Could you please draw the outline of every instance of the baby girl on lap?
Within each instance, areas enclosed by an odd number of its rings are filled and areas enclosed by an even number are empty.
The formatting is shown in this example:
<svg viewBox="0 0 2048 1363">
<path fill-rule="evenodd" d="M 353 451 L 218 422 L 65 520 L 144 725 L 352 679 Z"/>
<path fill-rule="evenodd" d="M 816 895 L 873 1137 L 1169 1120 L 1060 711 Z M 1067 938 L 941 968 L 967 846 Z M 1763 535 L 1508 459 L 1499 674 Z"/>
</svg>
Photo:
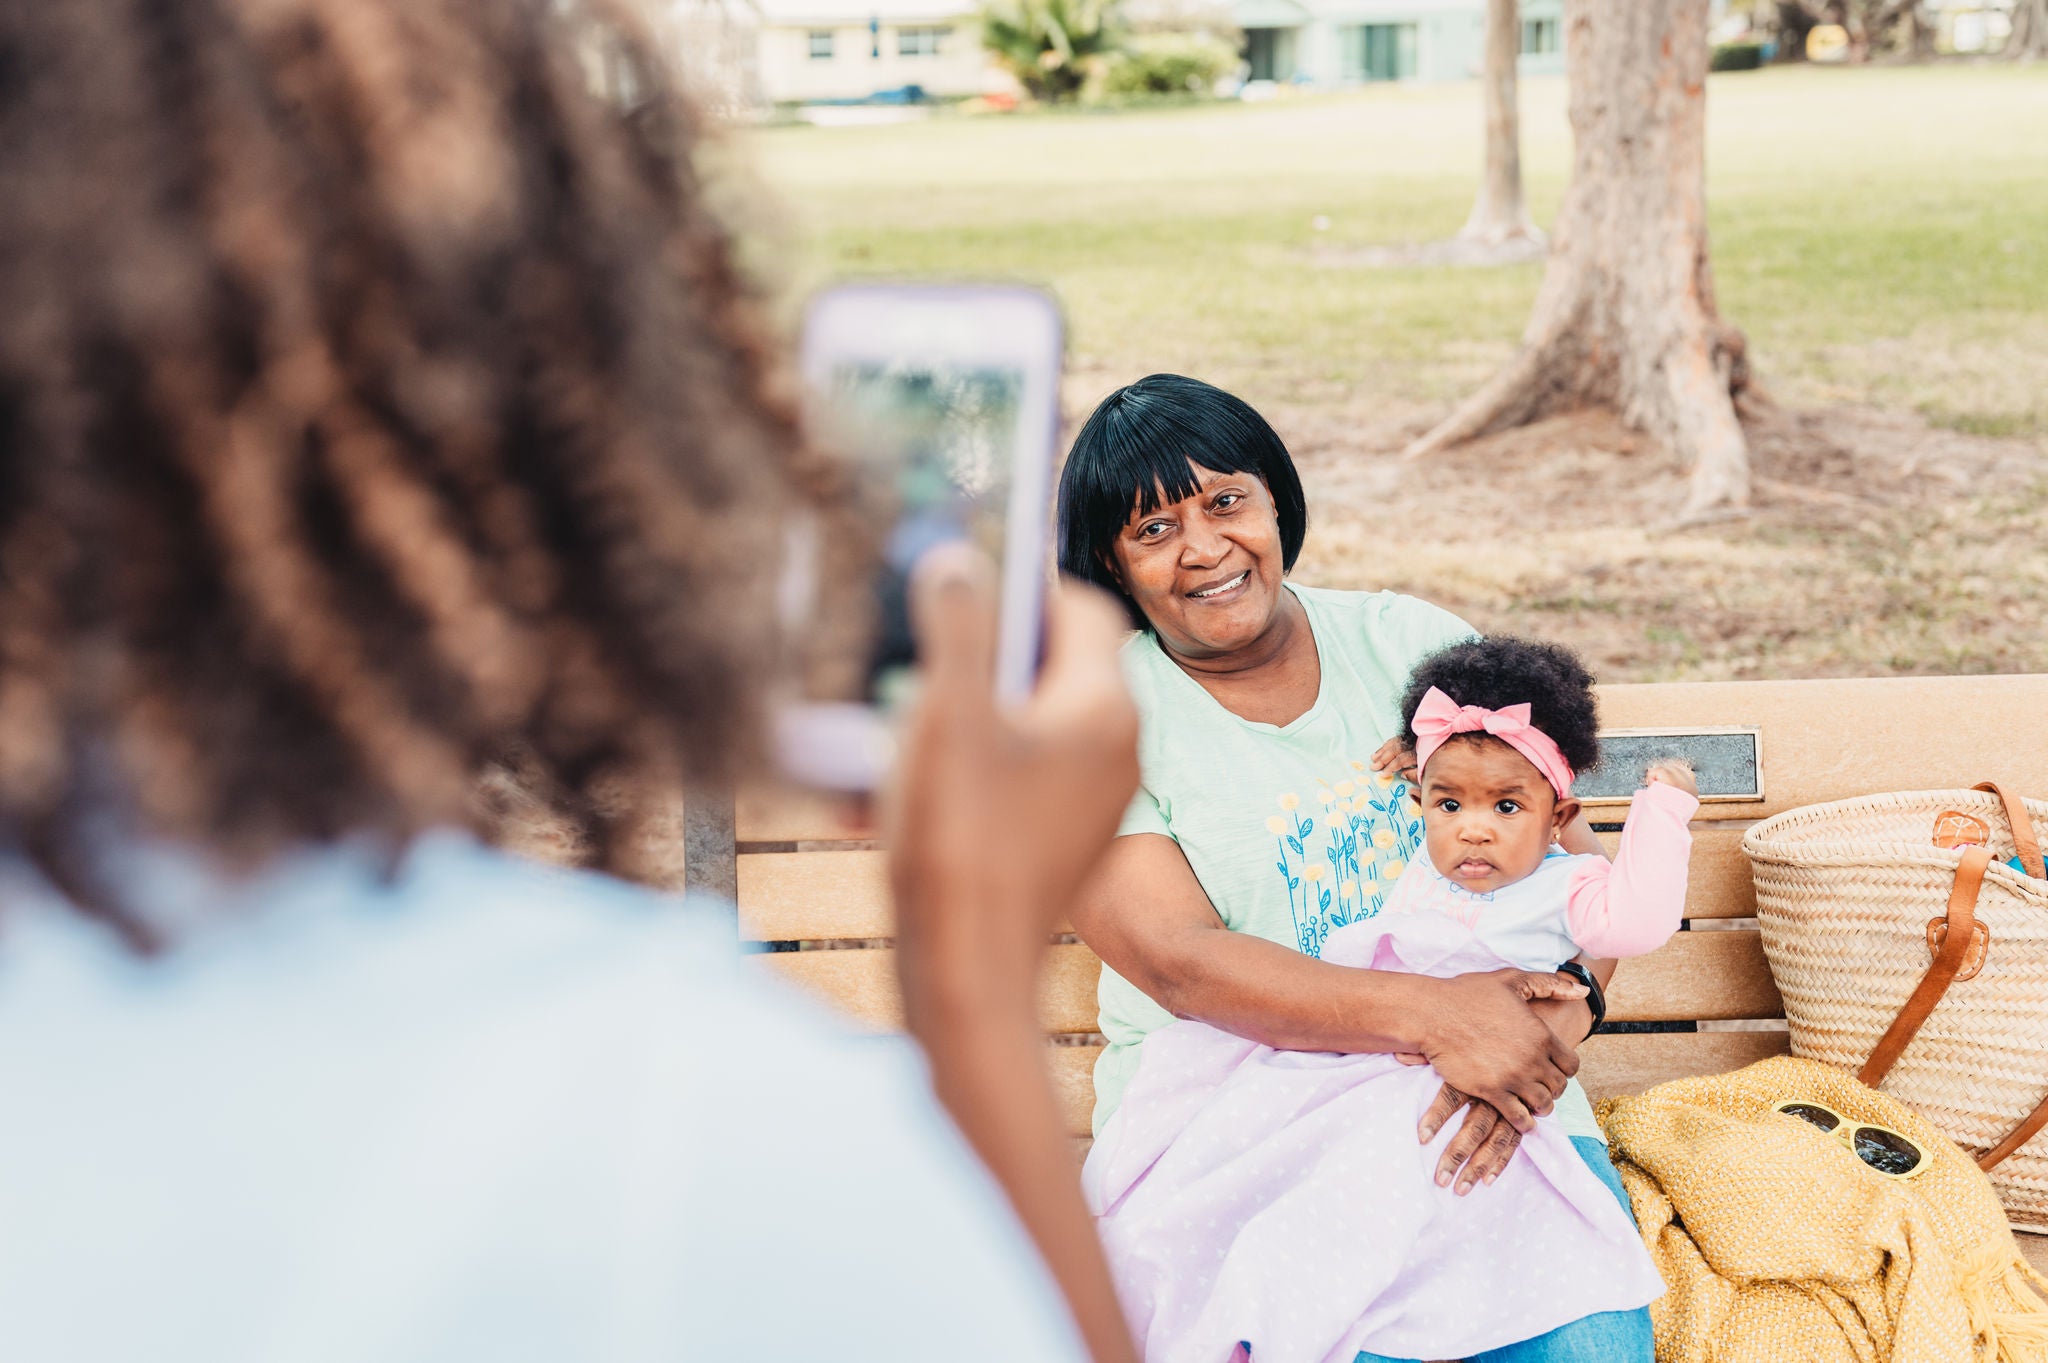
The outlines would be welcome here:
<svg viewBox="0 0 2048 1363">
<path fill-rule="evenodd" d="M 1245 1345 L 1254 1363 L 1349 1363 L 1361 1352 L 1398 1358 L 1463 1357 L 1535 1337 L 1591 1314 L 1640 1308 L 1664 1291 L 1627 1213 L 1552 1118 L 1543 1118 L 1484 1194 L 1460 1198 L 1432 1178 L 1447 1129 L 1425 1147 L 1415 1131 L 1442 1083 L 1433 1068 L 1386 1055 L 1279 1052 L 1196 1022 L 1180 1021 L 1149 1037 L 1139 1071 L 1090 1156 L 1085 1177 L 1122 1294 L 1148 1363 L 1222 1363 Z M 1596 958 L 1640 955 L 1662 944 L 1681 923 L 1696 785 L 1683 763 L 1658 763 L 1634 799 L 1615 860 L 1565 853 L 1553 840 L 1577 815 L 1572 768 L 1598 759 L 1594 703 L 1583 667 L 1565 649 L 1506 638 L 1457 644 L 1418 666 L 1403 706 L 1417 759 L 1426 843 L 1377 916 L 1335 930 L 1322 951 L 1327 963 L 1445 977 L 1506 968 L 1548 972 L 1583 952 Z"/>
</svg>

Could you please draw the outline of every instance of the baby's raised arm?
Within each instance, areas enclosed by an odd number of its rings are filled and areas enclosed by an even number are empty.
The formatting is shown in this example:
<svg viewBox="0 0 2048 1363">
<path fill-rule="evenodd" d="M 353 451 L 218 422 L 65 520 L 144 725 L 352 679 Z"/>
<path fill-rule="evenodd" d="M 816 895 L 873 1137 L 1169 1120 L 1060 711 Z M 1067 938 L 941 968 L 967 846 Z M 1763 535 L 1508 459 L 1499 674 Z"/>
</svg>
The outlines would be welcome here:
<svg viewBox="0 0 2048 1363">
<path fill-rule="evenodd" d="M 1645 787 L 1635 794 L 1614 861 L 1585 857 L 1570 883 L 1567 924 L 1574 942 L 1591 955 L 1616 958 L 1645 954 L 1663 944 L 1679 927 L 1683 916 L 1691 838 L 1688 824 L 1699 803 L 1692 770 L 1681 762 L 1660 762 L 1649 768 Z"/>
</svg>

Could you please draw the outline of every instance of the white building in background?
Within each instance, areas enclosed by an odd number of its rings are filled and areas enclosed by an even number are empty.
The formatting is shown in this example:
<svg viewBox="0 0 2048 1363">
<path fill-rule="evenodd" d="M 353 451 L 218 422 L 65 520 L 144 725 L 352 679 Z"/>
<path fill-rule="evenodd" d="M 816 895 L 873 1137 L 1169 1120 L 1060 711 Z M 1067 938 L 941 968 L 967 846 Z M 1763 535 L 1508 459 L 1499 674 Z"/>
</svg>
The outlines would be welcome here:
<svg viewBox="0 0 2048 1363">
<path fill-rule="evenodd" d="M 642 0 L 666 19 L 693 91 L 721 113 L 734 114 L 771 104 L 859 101 L 914 87 L 930 99 L 950 99 L 1017 89 L 982 48 L 974 0 Z M 1245 74 L 1252 81 L 1300 82 L 1326 88 L 1389 80 L 1452 81 L 1479 75 L 1483 59 L 1485 0 L 1225 0 L 1223 12 L 1244 31 Z M 1561 0 L 1521 0 L 1523 74 L 1563 70 Z M 1187 0 L 1174 0 L 1167 8 L 1186 8 Z"/>
<path fill-rule="evenodd" d="M 770 103 L 858 100 L 915 86 L 930 98 L 966 97 L 1005 87 L 1007 79 L 994 70 L 983 47 L 972 0 L 753 0 L 759 15 L 755 67 L 761 93 Z"/>
<path fill-rule="evenodd" d="M 1387 80 L 1449 81 L 1479 75 L 1484 56 L 1485 0 L 1234 0 L 1229 12 L 1245 34 L 1249 80 L 1303 81 L 1318 86 L 1340 86 Z M 1521 0 L 1523 74 L 1563 70 L 1561 0 Z"/>
</svg>

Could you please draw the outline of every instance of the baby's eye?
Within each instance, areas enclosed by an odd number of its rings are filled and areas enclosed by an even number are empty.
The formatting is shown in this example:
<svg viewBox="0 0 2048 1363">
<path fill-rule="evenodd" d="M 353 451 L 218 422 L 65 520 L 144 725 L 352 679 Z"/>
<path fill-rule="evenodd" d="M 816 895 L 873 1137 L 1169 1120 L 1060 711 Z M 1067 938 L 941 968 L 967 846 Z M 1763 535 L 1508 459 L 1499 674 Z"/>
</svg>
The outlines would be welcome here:
<svg viewBox="0 0 2048 1363">
<path fill-rule="evenodd" d="M 1519 812 L 1521 807 L 1518 802 L 1510 799 L 1504 799 L 1496 803 L 1495 808 L 1497 813 L 1506 816 L 1512 815 Z"/>
<path fill-rule="evenodd" d="M 1438 799 L 1437 805 L 1439 809 L 1446 813 L 1456 813 L 1460 806 L 1457 800 L 1449 798 Z"/>
</svg>

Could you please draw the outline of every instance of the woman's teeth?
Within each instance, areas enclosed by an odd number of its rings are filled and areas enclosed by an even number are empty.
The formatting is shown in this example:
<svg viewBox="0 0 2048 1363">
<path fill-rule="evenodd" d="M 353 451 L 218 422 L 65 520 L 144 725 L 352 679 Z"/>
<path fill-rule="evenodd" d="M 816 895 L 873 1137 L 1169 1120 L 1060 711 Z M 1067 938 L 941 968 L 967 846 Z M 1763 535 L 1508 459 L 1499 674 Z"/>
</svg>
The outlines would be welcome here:
<svg viewBox="0 0 2048 1363">
<path fill-rule="evenodd" d="M 1194 599 L 1206 599 L 1216 596 L 1233 589 L 1242 583 L 1247 579 L 1249 570 L 1245 570 L 1231 579 L 1214 587 L 1190 593 Z"/>
</svg>

